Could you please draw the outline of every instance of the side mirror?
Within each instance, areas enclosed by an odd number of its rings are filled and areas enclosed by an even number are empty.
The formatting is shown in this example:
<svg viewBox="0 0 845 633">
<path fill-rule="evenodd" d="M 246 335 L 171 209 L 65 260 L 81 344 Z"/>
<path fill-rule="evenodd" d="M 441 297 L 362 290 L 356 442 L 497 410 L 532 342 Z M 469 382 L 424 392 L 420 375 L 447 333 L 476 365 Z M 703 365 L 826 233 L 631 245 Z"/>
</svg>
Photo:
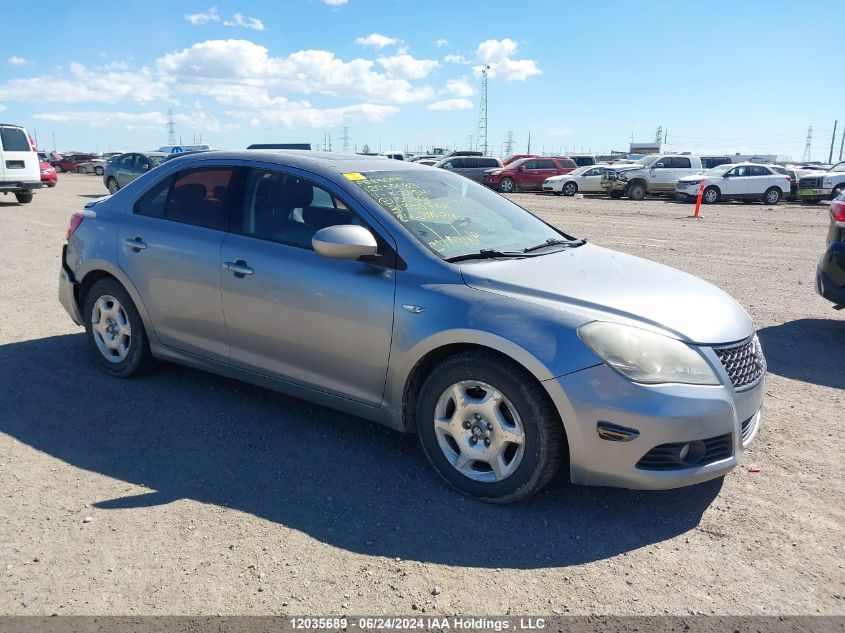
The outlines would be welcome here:
<svg viewBox="0 0 845 633">
<path fill-rule="evenodd" d="M 317 254 L 323 257 L 334 259 L 356 260 L 365 256 L 374 256 L 377 252 L 377 243 L 375 238 L 369 230 L 359 225 L 335 225 L 318 230 L 312 238 L 312 246 Z"/>
<path fill-rule="evenodd" d="M 723 178 L 727 178 L 729 177 L 729 173 L 725 172 L 722 176 Z"/>
<path fill-rule="evenodd" d="M 652 166 L 652 169 L 660 168 L 664 168 L 664 163 L 660 162 L 658 162 Z"/>
<path fill-rule="evenodd" d="M 517 167 L 517 171 L 520 172 L 524 171 L 525 169 L 526 168 L 522 165 L 521 165 Z"/>
<path fill-rule="evenodd" d="M 141 169 L 145 171 L 148 171 L 150 168 L 150 164 L 148 163 L 144 163 L 141 165 Z"/>
</svg>

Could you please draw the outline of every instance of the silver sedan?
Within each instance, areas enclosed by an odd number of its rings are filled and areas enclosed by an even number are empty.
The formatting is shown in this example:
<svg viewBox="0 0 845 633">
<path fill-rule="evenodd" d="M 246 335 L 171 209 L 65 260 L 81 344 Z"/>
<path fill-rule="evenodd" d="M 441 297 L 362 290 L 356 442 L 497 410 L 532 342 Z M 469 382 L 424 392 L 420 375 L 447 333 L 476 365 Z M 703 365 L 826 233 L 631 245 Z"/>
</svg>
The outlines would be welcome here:
<svg viewBox="0 0 845 633">
<path fill-rule="evenodd" d="M 130 377 L 152 368 L 160 358 L 257 384 L 417 434 L 433 467 L 446 482 L 464 494 L 499 503 L 519 500 L 541 489 L 564 463 L 574 483 L 652 489 L 685 486 L 724 475 L 735 467 L 760 424 L 765 363 L 749 314 L 725 293 L 698 278 L 652 262 L 591 245 L 549 225 L 497 193 L 448 171 L 405 162 L 313 152 L 242 151 L 200 153 L 171 160 L 72 216 L 60 274 L 60 300 L 76 324 L 84 326 L 95 360 L 112 376 Z"/>
</svg>

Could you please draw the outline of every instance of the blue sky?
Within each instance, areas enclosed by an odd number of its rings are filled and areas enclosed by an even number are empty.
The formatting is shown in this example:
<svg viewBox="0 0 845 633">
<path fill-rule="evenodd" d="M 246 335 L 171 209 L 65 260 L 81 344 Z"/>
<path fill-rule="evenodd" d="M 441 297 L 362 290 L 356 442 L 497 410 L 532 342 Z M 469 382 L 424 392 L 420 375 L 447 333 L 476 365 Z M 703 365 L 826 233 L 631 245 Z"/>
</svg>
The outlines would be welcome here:
<svg viewBox="0 0 845 633">
<path fill-rule="evenodd" d="M 845 128 L 845 90 L 841 76 L 841 27 L 845 20 L 845 2 L 710 1 L 706 2 L 587 2 L 411 0 L 216 0 L 148 0 L 130 3 L 52 3 L 48 12 L 38 3 L 13 3 L 4 10 L 5 22 L 21 26 L 5 30 L 0 45 L 0 120 L 26 125 L 44 148 L 51 149 L 53 132 L 58 150 L 116 150 L 151 149 L 167 143 L 166 112 L 173 109 L 177 133 L 186 145 L 196 136 L 218 148 L 238 148 L 254 142 L 322 142 L 330 132 L 334 149 L 341 149 L 343 126 L 349 127 L 350 147 L 368 145 L 372 150 L 436 145 L 466 147 L 477 130 L 479 67 L 489 63 L 489 143 L 493 153 L 501 153 L 508 130 L 514 131 L 515 149 L 523 152 L 530 132 L 533 150 L 577 152 L 626 149 L 629 140 L 653 140 L 658 125 L 668 129 L 669 142 L 691 151 L 735 151 L 782 154 L 801 159 L 808 125 L 814 128 L 813 159 L 827 159 L 834 119 Z"/>
</svg>

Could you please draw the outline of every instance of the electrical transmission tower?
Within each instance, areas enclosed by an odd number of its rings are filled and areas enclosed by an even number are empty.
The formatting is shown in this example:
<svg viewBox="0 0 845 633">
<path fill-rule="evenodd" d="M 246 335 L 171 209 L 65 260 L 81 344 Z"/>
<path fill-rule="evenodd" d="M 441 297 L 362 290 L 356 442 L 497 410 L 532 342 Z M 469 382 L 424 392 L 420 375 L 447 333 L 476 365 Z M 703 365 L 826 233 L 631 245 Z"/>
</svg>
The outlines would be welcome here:
<svg viewBox="0 0 845 633">
<path fill-rule="evenodd" d="M 512 155 L 513 151 L 514 141 L 514 135 L 513 131 L 508 131 L 507 137 L 505 145 L 505 149 L 504 154 L 506 157 Z"/>
<path fill-rule="evenodd" d="M 488 153 L 488 131 L 487 108 L 488 76 L 488 71 L 491 66 L 485 66 L 481 72 L 481 84 L 478 125 L 476 137 L 476 148 L 486 156 Z"/>
<path fill-rule="evenodd" d="M 812 134 L 813 128 L 809 125 L 808 129 L 805 147 L 804 152 L 802 158 L 802 162 L 807 162 L 811 161 L 811 152 Z"/>
<path fill-rule="evenodd" d="M 659 144 L 663 142 L 663 130 L 662 126 L 658 126 L 655 137 L 655 143 Z"/>
<path fill-rule="evenodd" d="M 349 144 L 350 138 L 348 133 L 349 129 L 346 125 L 343 128 L 342 145 L 342 149 L 343 153 L 349 153 Z"/>
<path fill-rule="evenodd" d="M 176 145 L 175 123 L 173 117 L 173 110 L 169 109 L 167 113 L 168 115 L 167 125 L 168 137 L 168 145 Z"/>
</svg>

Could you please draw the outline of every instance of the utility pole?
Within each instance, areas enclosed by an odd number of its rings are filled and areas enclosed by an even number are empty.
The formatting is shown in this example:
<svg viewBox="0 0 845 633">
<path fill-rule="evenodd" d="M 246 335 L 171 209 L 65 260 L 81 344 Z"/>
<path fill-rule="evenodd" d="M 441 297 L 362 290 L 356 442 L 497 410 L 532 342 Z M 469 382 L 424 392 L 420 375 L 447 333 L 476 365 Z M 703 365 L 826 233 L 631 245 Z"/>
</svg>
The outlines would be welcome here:
<svg viewBox="0 0 845 633">
<path fill-rule="evenodd" d="M 349 153 L 349 144 L 350 138 L 348 133 L 349 129 L 346 125 L 343 127 L 342 148 L 343 153 Z"/>
<path fill-rule="evenodd" d="M 811 162 L 811 154 L 812 132 L 812 124 L 808 129 L 805 147 L 804 152 L 802 158 L 802 162 Z"/>
<path fill-rule="evenodd" d="M 531 133 L 529 132 L 528 136 L 527 151 L 526 153 L 530 154 L 531 152 Z"/>
<path fill-rule="evenodd" d="M 477 143 L 477 149 L 483 152 L 485 156 L 488 154 L 488 124 L 487 113 L 488 73 L 490 66 L 488 65 L 481 70 L 481 86 L 479 106 L 479 115 L 476 139 Z"/>
<path fill-rule="evenodd" d="M 843 159 L 843 149 L 845 149 L 845 129 L 843 129 L 842 138 L 840 145 L 839 160 L 840 161 L 844 160 Z"/>
<path fill-rule="evenodd" d="M 836 132 L 838 124 L 838 120 L 835 120 L 834 127 L 832 136 L 830 149 L 828 163 L 832 163 L 833 152 L 835 141 Z"/>
<path fill-rule="evenodd" d="M 507 132 L 507 137 L 505 147 L 505 152 L 504 150 L 505 157 L 511 156 L 513 152 L 514 138 L 513 136 L 514 134 L 512 130 Z"/>
<path fill-rule="evenodd" d="M 53 149 L 54 152 L 57 151 L 55 137 L 55 131 L 53 130 L 51 130 L 52 139 Z"/>
</svg>

